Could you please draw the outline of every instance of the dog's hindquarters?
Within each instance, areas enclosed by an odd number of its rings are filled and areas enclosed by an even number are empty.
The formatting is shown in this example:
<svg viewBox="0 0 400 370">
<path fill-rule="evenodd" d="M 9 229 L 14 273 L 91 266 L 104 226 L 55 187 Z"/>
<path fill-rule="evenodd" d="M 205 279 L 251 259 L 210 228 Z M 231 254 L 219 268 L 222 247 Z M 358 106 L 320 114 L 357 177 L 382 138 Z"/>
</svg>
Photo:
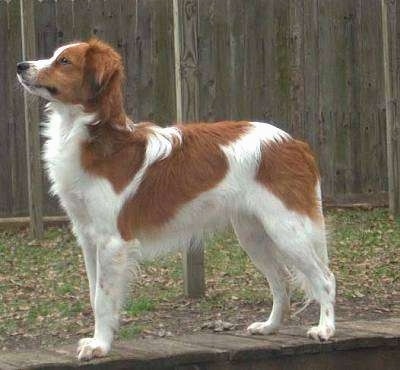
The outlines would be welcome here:
<svg viewBox="0 0 400 370">
<path fill-rule="evenodd" d="M 309 299 L 314 299 L 321 305 L 321 312 L 319 325 L 310 329 L 308 334 L 316 339 L 325 340 L 334 334 L 334 315 L 335 283 L 334 277 L 328 267 L 328 258 L 327 254 L 324 221 L 319 201 L 318 206 L 319 217 L 313 221 L 308 216 L 287 208 L 280 200 L 265 188 L 261 186 L 251 193 L 248 203 L 253 212 L 253 216 L 238 216 L 233 221 L 234 228 L 243 247 L 248 253 L 258 267 L 268 279 L 274 299 L 273 308 L 270 317 L 266 322 L 254 323 L 248 328 L 251 333 L 266 334 L 276 330 L 280 323 L 289 300 L 283 281 L 287 270 L 295 275 L 297 282 L 304 290 Z M 318 183 L 316 191 L 318 197 L 320 193 Z"/>
</svg>

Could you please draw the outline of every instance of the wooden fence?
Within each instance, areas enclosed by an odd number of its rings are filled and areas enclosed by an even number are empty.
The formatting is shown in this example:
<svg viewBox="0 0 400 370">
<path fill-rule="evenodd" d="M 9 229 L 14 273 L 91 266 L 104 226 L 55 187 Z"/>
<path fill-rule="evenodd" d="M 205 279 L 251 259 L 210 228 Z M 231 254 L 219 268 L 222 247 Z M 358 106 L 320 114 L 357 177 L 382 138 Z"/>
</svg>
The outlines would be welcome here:
<svg viewBox="0 0 400 370">
<path fill-rule="evenodd" d="M 93 35 L 112 43 L 122 55 L 126 65 L 126 109 L 134 120 L 152 120 L 164 125 L 177 121 L 175 69 L 181 72 L 181 103 L 183 119 L 213 121 L 223 119 L 275 120 L 276 124 L 310 143 L 318 155 L 322 171 L 324 197 L 333 199 L 352 194 L 375 195 L 387 190 L 385 107 L 381 16 L 381 2 L 376 0 L 99 0 L 33 0 L 37 57 L 48 57 L 56 46 L 77 39 L 85 39 Z M 20 0 L 0 0 L 0 218 L 28 215 L 28 190 L 23 95 L 15 79 L 15 64 L 22 59 L 20 7 Z M 56 201 L 47 195 L 47 185 L 44 179 L 44 215 L 58 215 L 60 211 Z M 174 4 L 179 9 L 174 30 Z M 181 57 L 176 64 L 176 55 Z"/>
</svg>

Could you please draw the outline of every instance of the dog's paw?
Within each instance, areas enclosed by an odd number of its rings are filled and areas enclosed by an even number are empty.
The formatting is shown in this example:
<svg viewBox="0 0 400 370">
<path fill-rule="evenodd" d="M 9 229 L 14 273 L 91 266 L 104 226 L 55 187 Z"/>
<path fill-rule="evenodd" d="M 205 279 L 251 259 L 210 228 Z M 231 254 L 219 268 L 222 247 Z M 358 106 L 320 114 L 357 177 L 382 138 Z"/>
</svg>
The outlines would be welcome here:
<svg viewBox="0 0 400 370">
<path fill-rule="evenodd" d="M 321 342 L 326 341 L 331 337 L 334 335 L 335 330 L 333 327 L 326 325 L 316 326 L 310 328 L 307 333 L 308 337 Z"/>
<path fill-rule="evenodd" d="M 110 349 L 110 346 L 105 343 L 94 338 L 84 338 L 79 341 L 77 351 L 78 356 L 78 360 L 87 361 L 98 357 L 102 357 L 106 356 Z"/>
<path fill-rule="evenodd" d="M 251 334 L 267 335 L 276 332 L 278 329 L 278 325 L 273 325 L 267 321 L 265 322 L 256 322 L 252 324 L 247 328 L 247 332 Z"/>
</svg>

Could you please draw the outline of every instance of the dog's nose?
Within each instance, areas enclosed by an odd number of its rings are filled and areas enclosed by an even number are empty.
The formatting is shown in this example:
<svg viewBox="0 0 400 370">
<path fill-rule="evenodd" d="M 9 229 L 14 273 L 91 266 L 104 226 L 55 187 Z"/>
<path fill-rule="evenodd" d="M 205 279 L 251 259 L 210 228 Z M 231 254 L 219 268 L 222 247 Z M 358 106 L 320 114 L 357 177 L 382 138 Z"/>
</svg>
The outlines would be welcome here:
<svg viewBox="0 0 400 370">
<path fill-rule="evenodd" d="M 17 64 L 17 73 L 20 73 L 30 68 L 30 64 L 27 62 L 21 62 Z"/>
</svg>

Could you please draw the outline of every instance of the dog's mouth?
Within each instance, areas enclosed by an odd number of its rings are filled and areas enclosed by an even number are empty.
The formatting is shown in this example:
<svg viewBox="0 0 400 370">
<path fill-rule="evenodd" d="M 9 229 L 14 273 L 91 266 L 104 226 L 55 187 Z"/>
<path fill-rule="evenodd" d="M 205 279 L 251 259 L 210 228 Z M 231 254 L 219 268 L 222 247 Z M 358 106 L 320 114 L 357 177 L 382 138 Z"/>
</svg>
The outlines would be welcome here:
<svg viewBox="0 0 400 370">
<path fill-rule="evenodd" d="M 44 85 L 36 84 L 32 86 L 37 89 L 46 89 L 50 94 L 55 95 L 59 92 L 58 91 L 57 88 L 53 87 L 54 86 L 50 86 Z"/>
<path fill-rule="evenodd" d="M 51 95 L 55 95 L 58 93 L 58 89 L 52 86 L 39 84 L 32 83 L 32 82 L 25 79 L 19 74 L 18 73 L 18 78 L 22 85 L 24 85 L 30 92 L 34 92 L 34 90 L 43 89 L 47 90 Z"/>
</svg>

